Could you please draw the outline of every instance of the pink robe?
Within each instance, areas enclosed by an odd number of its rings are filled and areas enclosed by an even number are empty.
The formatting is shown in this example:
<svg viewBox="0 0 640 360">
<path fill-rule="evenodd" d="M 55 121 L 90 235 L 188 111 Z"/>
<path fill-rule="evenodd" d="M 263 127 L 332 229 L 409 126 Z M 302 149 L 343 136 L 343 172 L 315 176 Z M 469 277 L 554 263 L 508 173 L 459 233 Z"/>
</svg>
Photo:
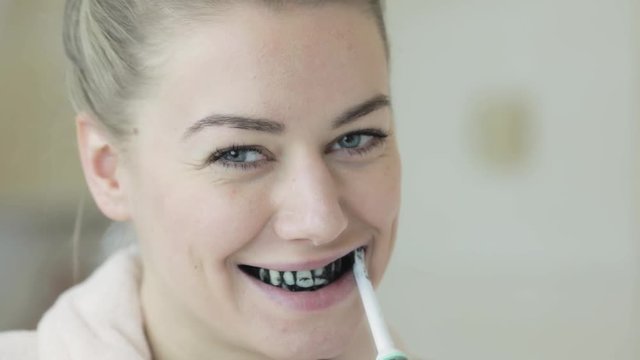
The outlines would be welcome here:
<svg viewBox="0 0 640 360">
<path fill-rule="evenodd" d="M 12 332 L 0 334 L 0 360 L 151 360 L 150 351 L 145 336 L 139 294 L 141 275 L 141 266 L 137 250 L 132 247 L 122 250 L 114 255 L 87 280 L 62 294 L 52 308 L 46 312 L 35 331 Z"/>
</svg>

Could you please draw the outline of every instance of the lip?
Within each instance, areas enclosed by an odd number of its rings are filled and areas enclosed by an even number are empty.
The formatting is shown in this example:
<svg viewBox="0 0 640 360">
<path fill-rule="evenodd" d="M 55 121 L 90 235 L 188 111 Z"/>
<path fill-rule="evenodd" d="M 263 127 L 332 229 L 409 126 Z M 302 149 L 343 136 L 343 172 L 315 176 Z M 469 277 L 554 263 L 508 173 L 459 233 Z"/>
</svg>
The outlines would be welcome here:
<svg viewBox="0 0 640 360">
<path fill-rule="evenodd" d="M 247 280 L 257 292 L 269 299 L 278 305 L 285 308 L 289 311 L 308 312 L 318 311 L 328 309 L 353 297 L 355 293 L 356 284 L 352 269 L 345 273 L 341 278 L 330 284 L 316 291 L 308 291 L 294 292 L 286 290 L 266 284 L 255 278 L 239 270 L 238 270 L 243 278 Z"/>
<path fill-rule="evenodd" d="M 260 295 L 265 297 L 280 306 L 285 308 L 289 311 L 307 312 L 311 312 L 324 310 L 348 301 L 357 301 L 357 287 L 352 269 L 347 272 L 338 280 L 318 290 L 294 292 L 266 284 L 263 282 L 237 268 L 241 278 L 245 279 L 250 285 L 249 287 L 255 289 Z M 280 271 L 296 271 L 316 269 L 323 267 L 353 252 L 360 247 L 370 248 L 370 243 L 360 244 L 348 251 L 344 251 L 336 255 L 319 260 L 313 260 L 294 263 L 262 263 L 258 265 L 250 264 L 253 266 Z"/>
<path fill-rule="evenodd" d="M 341 258 L 349 254 L 354 252 L 357 248 L 363 247 L 368 248 L 368 245 L 363 244 L 351 249 L 351 250 L 337 254 L 333 256 L 322 259 L 316 260 L 312 260 L 294 263 L 253 263 L 241 264 L 244 265 L 249 265 L 255 267 L 263 268 L 271 270 L 282 271 L 298 271 L 311 270 L 320 268 L 324 267 Z"/>
</svg>

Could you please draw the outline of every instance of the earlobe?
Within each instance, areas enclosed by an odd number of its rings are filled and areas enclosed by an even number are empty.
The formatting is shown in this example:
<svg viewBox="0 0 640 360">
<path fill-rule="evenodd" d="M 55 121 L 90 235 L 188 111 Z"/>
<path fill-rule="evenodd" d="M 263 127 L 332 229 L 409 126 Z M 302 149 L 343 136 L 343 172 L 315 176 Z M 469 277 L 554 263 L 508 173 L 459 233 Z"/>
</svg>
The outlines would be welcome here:
<svg viewBox="0 0 640 360">
<path fill-rule="evenodd" d="M 96 203 L 105 216 L 115 221 L 124 221 L 129 220 L 129 212 L 125 186 L 122 177 L 122 163 L 117 149 L 112 138 L 104 127 L 100 124 L 90 115 L 86 113 L 81 113 L 76 118 L 76 127 L 78 144 L 82 168 L 89 188 Z"/>
</svg>

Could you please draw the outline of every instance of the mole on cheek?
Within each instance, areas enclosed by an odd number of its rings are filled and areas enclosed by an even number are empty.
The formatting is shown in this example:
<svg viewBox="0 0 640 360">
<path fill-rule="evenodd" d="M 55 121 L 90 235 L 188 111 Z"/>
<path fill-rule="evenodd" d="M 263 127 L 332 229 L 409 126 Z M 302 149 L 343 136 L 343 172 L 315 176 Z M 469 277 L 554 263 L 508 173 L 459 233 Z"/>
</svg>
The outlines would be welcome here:
<svg viewBox="0 0 640 360">
<path fill-rule="evenodd" d="M 200 260 L 196 255 L 194 249 L 190 249 L 189 252 L 189 260 L 193 269 L 195 272 L 199 272 L 202 268 L 202 264 Z"/>
<path fill-rule="evenodd" d="M 237 197 L 238 191 L 237 189 L 231 189 L 229 193 L 229 198 L 231 199 L 235 199 Z"/>
</svg>

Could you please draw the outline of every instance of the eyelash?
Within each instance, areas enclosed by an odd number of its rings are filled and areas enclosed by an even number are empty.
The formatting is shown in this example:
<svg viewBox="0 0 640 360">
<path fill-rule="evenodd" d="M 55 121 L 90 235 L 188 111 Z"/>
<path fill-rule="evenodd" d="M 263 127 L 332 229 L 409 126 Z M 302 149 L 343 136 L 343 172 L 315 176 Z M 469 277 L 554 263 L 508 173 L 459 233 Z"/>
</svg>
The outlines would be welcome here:
<svg viewBox="0 0 640 360">
<path fill-rule="evenodd" d="M 346 151 L 350 155 L 364 155 L 372 150 L 378 146 L 382 145 L 388 136 L 387 132 L 377 129 L 364 129 L 352 132 L 342 135 L 333 141 L 327 147 L 325 151 L 327 153 L 329 153 L 331 147 L 342 139 L 349 136 L 371 136 L 372 138 L 364 147 L 352 148 L 343 148 L 342 150 Z"/>
<path fill-rule="evenodd" d="M 274 161 L 273 156 L 263 147 L 251 145 L 233 145 L 231 146 L 215 150 L 205 161 L 205 167 L 216 163 L 227 168 L 245 170 L 249 170 L 257 168 L 261 166 L 266 162 Z M 372 138 L 364 147 L 352 148 L 342 148 L 350 155 L 364 155 L 384 143 L 386 139 L 389 135 L 385 132 L 379 129 L 364 129 L 355 131 L 342 135 L 331 142 L 325 149 L 325 153 L 330 153 L 333 146 L 339 141 L 348 136 L 371 136 Z M 236 162 L 224 160 L 223 157 L 234 151 L 240 152 L 243 151 L 254 151 L 267 158 L 266 159 L 252 162 Z"/>
<path fill-rule="evenodd" d="M 206 161 L 206 165 L 210 165 L 218 163 L 223 166 L 229 168 L 236 168 L 242 170 L 248 170 L 260 167 L 265 162 L 273 161 L 268 154 L 268 151 L 261 147 L 250 145 L 233 145 L 229 147 L 218 149 L 211 154 Z M 268 158 L 267 159 L 258 161 L 248 162 L 236 162 L 224 160 L 223 157 L 234 151 L 254 151 Z"/>
</svg>

